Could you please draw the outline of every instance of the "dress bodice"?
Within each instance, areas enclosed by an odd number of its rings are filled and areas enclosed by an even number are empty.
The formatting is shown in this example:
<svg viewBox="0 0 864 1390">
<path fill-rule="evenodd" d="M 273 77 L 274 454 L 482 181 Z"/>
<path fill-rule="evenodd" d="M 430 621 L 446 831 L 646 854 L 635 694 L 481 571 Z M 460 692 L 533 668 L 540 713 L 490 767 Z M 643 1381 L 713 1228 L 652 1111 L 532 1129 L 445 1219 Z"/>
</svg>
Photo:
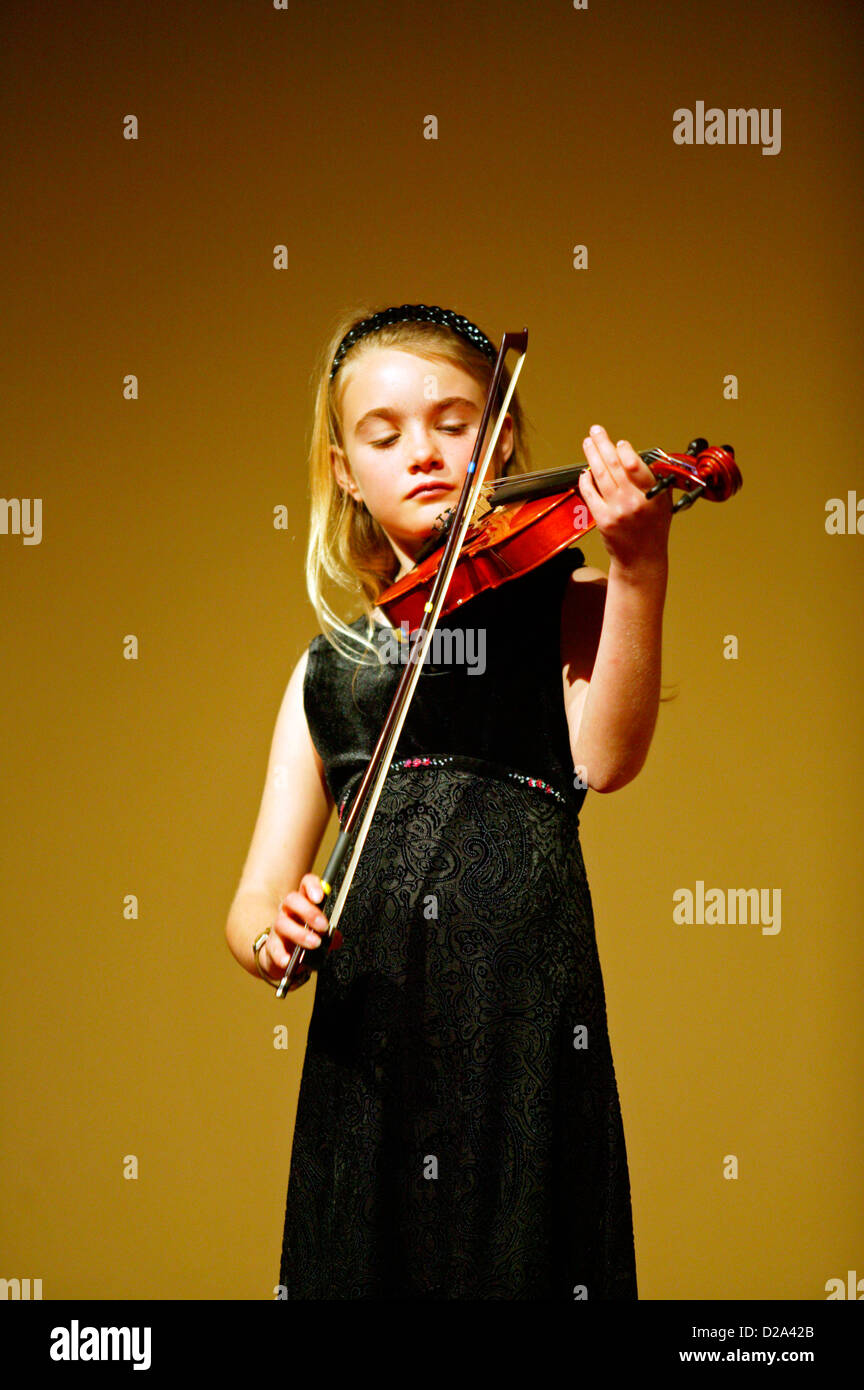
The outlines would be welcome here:
<svg viewBox="0 0 864 1390">
<path fill-rule="evenodd" d="M 449 755 L 546 781 L 576 814 L 586 796 L 573 767 L 563 693 L 560 633 L 562 599 L 569 575 L 585 563 L 581 550 L 570 547 L 518 579 L 480 593 L 466 605 L 439 620 L 395 752 L 395 759 Z M 397 630 L 377 624 L 373 637 L 381 663 L 361 667 L 347 660 L 321 633 L 311 641 L 304 687 L 304 706 L 311 737 L 324 765 L 326 780 L 335 803 L 340 804 L 366 769 L 408 658 L 409 641 L 397 641 Z M 364 617 L 350 626 L 357 632 L 364 630 Z"/>
</svg>

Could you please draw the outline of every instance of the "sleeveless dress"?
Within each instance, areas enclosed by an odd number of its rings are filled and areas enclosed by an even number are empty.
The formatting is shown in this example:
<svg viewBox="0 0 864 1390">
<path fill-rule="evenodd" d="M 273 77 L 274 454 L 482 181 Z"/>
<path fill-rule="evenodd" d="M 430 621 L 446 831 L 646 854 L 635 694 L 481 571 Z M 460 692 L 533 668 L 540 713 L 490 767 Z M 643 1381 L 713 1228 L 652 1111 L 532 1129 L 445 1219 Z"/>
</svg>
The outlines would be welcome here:
<svg viewBox="0 0 864 1390">
<path fill-rule="evenodd" d="M 572 547 L 520 579 L 479 595 L 440 621 L 421 672 L 339 923 L 342 946 L 315 948 L 317 982 L 299 1094 L 287 1196 L 279 1282 L 290 1299 L 637 1299 L 629 1175 L 590 894 L 579 839 L 579 811 L 586 794 L 572 763 L 563 697 L 560 650 L 561 603 L 570 573 L 585 561 Z M 342 823 L 367 766 L 406 661 L 357 668 L 319 634 L 310 643 L 303 698 L 309 729 Z M 398 651 L 394 630 L 381 624 L 372 640 Z"/>
</svg>

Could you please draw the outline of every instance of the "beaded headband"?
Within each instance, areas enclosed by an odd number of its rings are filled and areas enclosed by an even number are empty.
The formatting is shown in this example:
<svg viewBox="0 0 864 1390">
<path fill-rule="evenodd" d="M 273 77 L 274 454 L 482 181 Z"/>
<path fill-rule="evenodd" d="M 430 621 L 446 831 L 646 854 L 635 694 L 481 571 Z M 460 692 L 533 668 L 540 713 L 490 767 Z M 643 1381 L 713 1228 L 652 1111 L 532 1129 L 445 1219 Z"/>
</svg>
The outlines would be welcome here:
<svg viewBox="0 0 864 1390">
<path fill-rule="evenodd" d="M 448 327 L 465 338 L 494 362 L 498 355 L 497 349 L 480 329 L 465 317 L 452 311 L 435 306 L 405 304 L 380 311 L 359 323 L 344 336 L 337 349 L 330 372 L 330 381 L 334 377 L 347 351 L 363 337 L 393 323 L 404 322 L 432 322 Z"/>
</svg>

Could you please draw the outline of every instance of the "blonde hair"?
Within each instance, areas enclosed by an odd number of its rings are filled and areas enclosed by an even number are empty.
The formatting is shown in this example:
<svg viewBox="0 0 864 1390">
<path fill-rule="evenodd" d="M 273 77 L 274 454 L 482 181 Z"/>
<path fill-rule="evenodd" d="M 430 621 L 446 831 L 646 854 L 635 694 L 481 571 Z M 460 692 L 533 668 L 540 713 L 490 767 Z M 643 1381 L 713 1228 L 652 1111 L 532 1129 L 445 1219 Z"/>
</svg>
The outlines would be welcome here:
<svg viewBox="0 0 864 1390">
<path fill-rule="evenodd" d="M 493 364 L 477 347 L 448 327 L 430 322 L 401 322 L 388 325 L 360 339 L 348 349 L 332 383 L 329 375 L 337 348 L 347 332 L 376 311 L 366 308 L 342 316 L 316 363 L 314 414 L 309 454 L 310 524 L 305 566 L 307 591 L 322 631 L 328 641 L 350 661 L 366 664 L 358 653 L 358 646 L 370 652 L 376 665 L 380 661 L 378 650 L 370 639 L 374 630 L 373 612 L 379 597 L 394 579 L 400 564 L 385 534 L 367 508 L 338 486 L 331 463 L 331 445 L 343 449 L 342 406 L 347 373 L 367 354 L 377 349 L 397 347 L 432 361 L 444 361 L 465 371 L 487 394 L 494 370 Z M 322 592 L 325 575 L 359 599 L 368 624 L 365 636 L 348 626 L 327 603 Z M 525 420 L 515 391 L 507 408 L 513 422 L 513 448 L 500 476 L 530 472 Z M 505 367 L 486 435 L 487 443 L 510 378 Z M 498 476 L 500 460 L 498 446 L 486 476 L 488 481 Z"/>
</svg>

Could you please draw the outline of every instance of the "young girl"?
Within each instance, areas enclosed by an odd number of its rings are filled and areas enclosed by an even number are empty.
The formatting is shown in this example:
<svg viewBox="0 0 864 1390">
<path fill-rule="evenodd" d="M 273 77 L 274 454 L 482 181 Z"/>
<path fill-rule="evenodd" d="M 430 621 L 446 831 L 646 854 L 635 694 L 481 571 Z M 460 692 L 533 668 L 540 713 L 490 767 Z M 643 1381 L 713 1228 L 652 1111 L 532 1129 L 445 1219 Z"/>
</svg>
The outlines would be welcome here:
<svg viewBox="0 0 864 1390">
<path fill-rule="evenodd" d="M 276 726 L 258 823 L 226 928 L 230 947 L 242 966 L 276 986 L 297 943 L 318 973 L 296 1117 L 279 1280 L 288 1299 L 635 1299 L 637 1293 L 628 1168 L 590 895 L 579 840 L 579 813 L 588 789 L 609 793 L 635 778 L 646 759 L 658 708 L 671 495 L 644 496 L 654 477 L 631 446 L 592 426 L 579 487 L 610 555 L 608 578 L 572 547 L 529 573 L 479 594 L 437 624 L 451 639 L 427 656 L 340 919 L 341 946 L 322 950 L 321 882 L 310 871 L 334 805 L 342 821 L 362 779 L 404 668 L 398 637 L 376 600 L 396 577 L 410 569 L 439 512 L 457 504 L 498 351 L 477 327 L 451 310 L 405 305 L 342 322 L 321 363 L 311 453 L 311 517 L 306 584 L 321 627 L 290 677 Z M 526 471 L 528 461 L 521 409 L 514 393 L 486 478 Z M 324 575 L 353 590 L 365 611 L 349 626 L 321 596 Z"/>
</svg>

